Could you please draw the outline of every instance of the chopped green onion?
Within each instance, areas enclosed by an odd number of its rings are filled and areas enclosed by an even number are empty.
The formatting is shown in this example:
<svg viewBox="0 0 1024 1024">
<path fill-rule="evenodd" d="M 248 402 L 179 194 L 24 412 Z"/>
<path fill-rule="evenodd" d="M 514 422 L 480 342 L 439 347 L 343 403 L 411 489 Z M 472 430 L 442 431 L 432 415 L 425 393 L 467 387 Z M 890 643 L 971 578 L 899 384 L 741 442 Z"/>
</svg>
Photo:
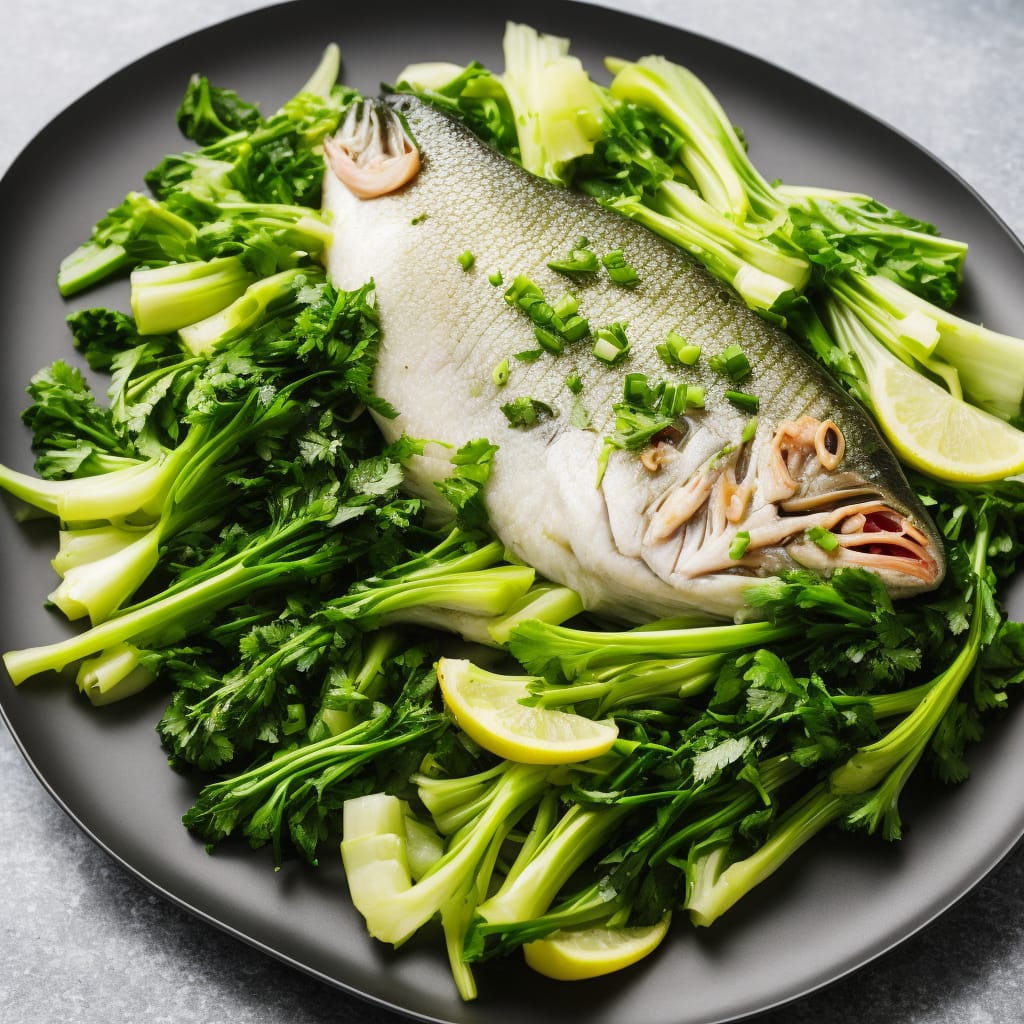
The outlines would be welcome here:
<svg viewBox="0 0 1024 1024">
<path fill-rule="evenodd" d="M 580 340 L 589 333 L 589 322 L 585 319 L 577 314 L 571 314 L 567 319 L 558 322 L 559 332 L 568 343 L 572 343 Z"/>
<path fill-rule="evenodd" d="M 500 270 L 497 270 L 488 275 L 488 280 L 491 285 L 497 287 L 501 286 L 503 283 L 503 276 Z"/>
<path fill-rule="evenodd" d="M 496 365 L 492 372 L 492 379 L 496 386 L 502 387 L 508 382 L 510 373 L 510 365 L 509 361 L 506 357 Z"/>
<path fill-rule="evenodd" d="M 570 274 L 577 273 L 595 273 L 599 268 L 599 263 L 596 254 L 588 248 L 589 244 L 586 238 L 580 238 L 565 259 L 551 261 L 547 263 L 548 268 L 557 272 Z"/>
<path fill-rule="evenodd" d="M 728 554 L 731 559 L 737 560 L 742 558 L 745 553 L 750 542 L 750 536 L 749 531 L 743 530 L 737 532 L 730 546 Z"/>
<path fill-rule="evenodd" d="M 626 374 L 623 380 L 623 398 L 632 405 L 647 409 L 653 409 L 655 405 L 656 392 L 649 384 L 646 374 L 637 372 Z"/>
<path fill-rule="evenodd" d="M 729 377 L 733 383 L 739 383 L 748 377 L 751 372 L 751 365 L 739 345 L 734 344 L 728 347 L 721 353 L 710 358 L 708 363 L 712 369 Z"/>
<path fill-rule="evenodd" d="M 530 300 L 543 299 L 543 294 L 538 285 L 524 275 L 517 275 L 504 294 L 505 301 L 511 305 L 516 305 L 524 309 L 528 308 Z"/>
<path fill-rule="evenodd" d="M 593 353 L 594 357 L 607 365 L 614 365 L 625 358 L 629 350 L 629 343 L 625 333 L 624 326 L 620 323 L 616 322 L 597 330 Z"/>
<path fill-rule="evenodd" d="M 670 331 L 664 342 L 656 346 L 656 350 L 664 362 L 670 366 L 678 365 L 691 366 L 697 362 L 701 352 L 700 346 L 691 343 L 675 331 Z"/>
<path fill-rule="evenodd" d="M 565 385 L 572 394 L 579 395 L 583 389 L 583 382 L 578 372 L 574 372 L 565 378 Z"/>
<path fill-rule="evenodd" d="M 566 292 L 553 305 L 555 316 L 562 320 L 578 313 L 579 308 L 577 298 L 570 293 Z"/>
<path fill-rule="evenodd" d="M 536 326 L 534 330 L 534 334 L 542 349 L 556 355 L 561 354 L 564 350 L 564 342 L 557 334 L 545 327 L 540 326 Z"/>
<path fill-rule="evenodd" d="M 578 314 L 578 303 L 573 295 L 566 293 L 553 305 L 546 300 L 540 287 L 525 275 L 518 275 L 504 294 L 506 302 L 517 307 L 527 314 L 534 325 L 549 332 L 545 339 L 539 339 L 546 350 L 558 353 L 562 351 L 565 344 L 576 342 L 589 333 L 589 323 Z M 557 343 L 552 341 L 552 334 L 558 337 Z"/>
<path fill-rule="evenodd" d="M 678 417 L 686 411 L 689 400 L 689 387 L 684 383 L 664 383 L 659 409 L 665 416 Z"/>
<path fill-rule="evenodd" d="M 835 535 L 829 530 L 820 526 L 815 526 L 807 529 L 807 536 L 811 540 L 823 550 L 827 552 L 832 552 L 838 547 L 839 541 Z"/>
<path fill-rule="evenodd" d="M 421 224 L 430 216 L 426 213 L 422 213 L 414 217 L 413 217 L 410 223 L 415 226 Z"/>
<path fill-rule="evenodd" d="M 545 326 L 554 320 L 554 308 L 542 298 L 538 298 L 527 302 L 523 307 L 534 324 L 540 326 Z"/>
<path fill-rule="evenodd" d="M 742 409 L 752 412 L 757 412 L 759 405 L 759 400 L 757 396 L 745 392 L 733 390 L 725 390 L 725 397 L 736 406 Z"/>
<path fill-rule="evenodd" d="M 704 386 L 694 385 L 687 385 L 687 405 L 691 407 L 704 409 L 705 405 L 705 398 L 706 394 Z"/>
<path fill-rule="evenodd" d="M 756 434 L 758 420 L 756 416 L 748 421 L 741 436 L 741 442 L 747 443 L 753 440 Z"/>
<path fill-rule="evenodd" d="M 475 257 L 471 251 L 466 250 L 457 257 L 459 263 L 463 270 L 468 271 L 474 265 Z"/>
<path fill-rule="evenodd" d="M 622 249 L 616 249 L 605 254 L 602 258 L 602 262 L 611 280 L 616 284 L 626 287 L 632 287 L 640 281 L 639 276 L 634 268 L 627 262 Z"/>
</svg>

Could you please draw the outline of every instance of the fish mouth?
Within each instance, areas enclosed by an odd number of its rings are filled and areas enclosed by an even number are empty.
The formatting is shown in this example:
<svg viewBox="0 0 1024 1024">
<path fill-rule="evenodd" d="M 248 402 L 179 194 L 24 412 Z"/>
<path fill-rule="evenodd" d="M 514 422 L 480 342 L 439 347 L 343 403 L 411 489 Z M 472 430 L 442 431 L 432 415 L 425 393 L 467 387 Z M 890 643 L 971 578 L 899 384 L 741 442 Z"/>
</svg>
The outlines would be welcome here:
<svg viewBox="0 0 1024 1024">
<path fill-rule="evenodd" d="M 394 108 L 378 100 L 361 100 L 353 103 L 335 134 L 324 139 L 324 152 L 329 168 L 347 189 L 360 199 L 373 199 L 397 191 L 417 176 L 421 165 L 419 150 L 402 118 Z"/>
<path fill-rule="evenodd" d="M 806 416 L 724 449 L 681 482 L 671 480 L 646 510 L 647 523 L 641 547 L 645 562 L 668 583 L 722 573 L 764 576 L 800 566 L 827 575 L 849 565 L 879 573 L 892 596 L 934 588 L 941 581 L 944 563 L 938 541 L 876 485 L 844 467 L 845 439 L 835 422 Z M 656 458 L 648 451 L 640 461 L 650 472 L 659 473 L 672 466 L 673 454 L 663 439 Z"/>
</svg>

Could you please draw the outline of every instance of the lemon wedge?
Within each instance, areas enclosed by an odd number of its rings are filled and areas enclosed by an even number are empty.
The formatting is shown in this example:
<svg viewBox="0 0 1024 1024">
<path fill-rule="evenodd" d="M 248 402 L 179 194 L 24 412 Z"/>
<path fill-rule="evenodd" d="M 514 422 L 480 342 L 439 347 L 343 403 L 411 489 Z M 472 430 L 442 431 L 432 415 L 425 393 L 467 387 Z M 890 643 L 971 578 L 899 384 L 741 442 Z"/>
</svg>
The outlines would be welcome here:
<svg viewBox="0 0 1024 1024">
<path fill-rule="evenodd" d="M 556 980 L 571 981 L 592 978 L 615 972 L 638 962 L 656 949 L 667 933 L 671 919 L 670 913 L 655 925 L 640 927 L 614 928 L 559 929 L 543 939 L 524 944 L 523 949 L 526 962 L 532 969 L 545 976 Z"/>
<path fill-rule="evenodd" d="M 833 301 L 827 307 L 829 326 L 837 340 L 856 357 L 863 367 L 868 396 L 876 421 L 895 453 L 905 464 L 937 478 L 956 483 L 982 483 L 1014 477 L 1024 471 L 1024 431 L 961 398 L 957 371 L 948 365 L 943 373 L 940 363 L 928 363 L 931 370 L 943 376 L 951 387 L 949 391 L 894 355 L 843 302 Z"/>
<path fill-rule="evenodd" d="M 526 706 L 520 702 L 529 695 L 528 685 L 534 677 L 500 675 L 485 670 L 464 659 L 441 658 L 436 665 L 441 692 L 459 727 L 483 748 L 502 758 L 524 764 L 543 765 L 566 764 L 590 759 L 606 753 L 617 739 L 617 725 L 608 721 L 596 721 L 562 710 Z"/>
<path fill-rule="evenodd" d="M 878 422 L 898 456 L 908 464 L 930 475 L 954 482 L 978 483 L 1003 479 L 1024 472 L 1024 433 L 1003 420 L 958 398 L 896 359 L 884 361 L 880 374 L 871 382 L 871 397 Z"/>
</svg>

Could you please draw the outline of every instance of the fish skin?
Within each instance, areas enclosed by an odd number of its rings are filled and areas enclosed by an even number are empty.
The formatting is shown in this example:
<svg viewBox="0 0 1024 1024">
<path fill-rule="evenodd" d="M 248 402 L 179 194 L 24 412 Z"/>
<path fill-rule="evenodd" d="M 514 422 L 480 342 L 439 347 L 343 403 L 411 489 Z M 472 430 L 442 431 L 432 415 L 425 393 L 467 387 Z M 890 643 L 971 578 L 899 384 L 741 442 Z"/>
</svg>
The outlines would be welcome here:
<svg viewBox="0 0 1024 1024">
<path fill-rule="evenodd" d="M 748 309 L 739 297 L 676 247 L 590 199 L 532 176 L 476 138 L 465 127 L 411 96 L 391 98 L 421 150 L 419 175 L 398 191 L 372 199 L 357 199 L 328 167 L 323 206 L 333 219 L 335 237 L 325 257 L 330 278 L 342 288 L 375 281 L 383 335 L 374 388 L 400 412 L 397 419 L 380 421 L 386 436 L 407 435 L 456 447 L 482 436 L 499 446 L 486 494 L 493 530 L 512 552 L 548 578 L 577 589 L 587 607 L 626 621 L 643 621 L 693 608 L 728 617 L 744 616 L 743 590 L 762 576 L 806 564 L 828 574 L 836 561 L 805 539 L 759 547 L 744 561 L 687 576 L 694 546 L 704 560 L 749 524 L 757 538 L 781 527 L 765 455 L 781 425 L 807 417 L 835 422 L 846 441 L 839 468 L 829 474 L 812 458 L 797 496 L 815 491 L 826 494 L 849 485 L 872 492 L 916 530 L 935 573 L 928 580 L 881 568 L 886 587 L 896 597 L 937 586 L 945 570 L 942 543 L 874 423 L 791 338 Z M 756 436 L 731 465 L 748 491 L 747 516 L 739 523 L 723 523 L 710 504 L 695 522 L 660 540 L 652 539 L 652 518 L 662 499 L 694 479 L 725 446 L 737 444 L 750 417 L 723 397 L 731 383 L 708 367 L 708 358 L 739 342 L 754 371 L 741 388 L 760 397 Z M 636 452 L 613 452 L 600 486 L 596 486 L 602 439 L 614 429 L 613 404 L 621 399 L 623 374 L 644 371 L 653 380 L 678 377 L 706 388 L 705 411 L 686 416 L 687 437 L 676 447 L 663 446 L 664 462 L 655 473 L 643 467 Z M 593 359 L 589 339 L 528 364 L 510 357 L 537 347 L 527 316 L 504 300 L 505 287 L 521 273 L 536 282 L 550 301 L 570 291 L 593 329 L 612 322 L 625 322 L 632 349 L 626 362 L 609 369 Z M 620 248 L 641 279 L 632 289 L 613 284 L 604 272 L 571 278 L 548 269 L 547 261 L 563 257 L 582 236 L 597 254 Z M 410 487 L 428 497 L 450 469 L 450 449 L 432 446 L 410 466 Z M 499 406 L 519 395 L 544 401 L 559 413 L 528 429 L 512 428 Z M 697 366 L 670 372 L 654 350 L 672 329 L 702 348 Z M 590 430 L 573 427 L 566 377 L 575 370 L 582 377 Z M 504 388 L 493 383 L 492 370 L 508 357 L 512 372 Z M 466 250 L 475 256 L 468 271 L 457 260 Z M 499 270 L 505 285 L 496 287 L 487 278 Z"/>
</svg>

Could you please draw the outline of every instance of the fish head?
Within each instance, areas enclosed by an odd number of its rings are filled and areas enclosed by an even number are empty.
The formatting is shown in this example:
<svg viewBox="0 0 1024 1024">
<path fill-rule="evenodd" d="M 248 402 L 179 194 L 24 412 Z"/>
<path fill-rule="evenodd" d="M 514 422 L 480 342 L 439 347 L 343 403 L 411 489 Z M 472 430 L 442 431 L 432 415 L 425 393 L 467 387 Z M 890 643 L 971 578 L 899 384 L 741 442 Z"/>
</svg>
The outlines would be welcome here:
<svg viewBox="0 0 1024 1024">
<path fill-rule="evenodd" d="M 889 481 L 906 482 L 883 446 L 874 453 L 850 451 L 845 433 L 834 419 L 810 415 L 758 424 L 756 430 L 732 432 L 700 413 L 684 418 L 639 453 L 618 453 L 601 483 L 611 526 L 619 546 L 639 558 L 667 584 L 690 589 L 697 580 L 735 590 L 763 578 L 803 567 L 827 576 L 844 567 L 856 567 L 876 572 L 893 598 L 935 588 L 944 576 L 945 560 L 941 538 L 909 490 L 899 494 Z"/>
</svg>

